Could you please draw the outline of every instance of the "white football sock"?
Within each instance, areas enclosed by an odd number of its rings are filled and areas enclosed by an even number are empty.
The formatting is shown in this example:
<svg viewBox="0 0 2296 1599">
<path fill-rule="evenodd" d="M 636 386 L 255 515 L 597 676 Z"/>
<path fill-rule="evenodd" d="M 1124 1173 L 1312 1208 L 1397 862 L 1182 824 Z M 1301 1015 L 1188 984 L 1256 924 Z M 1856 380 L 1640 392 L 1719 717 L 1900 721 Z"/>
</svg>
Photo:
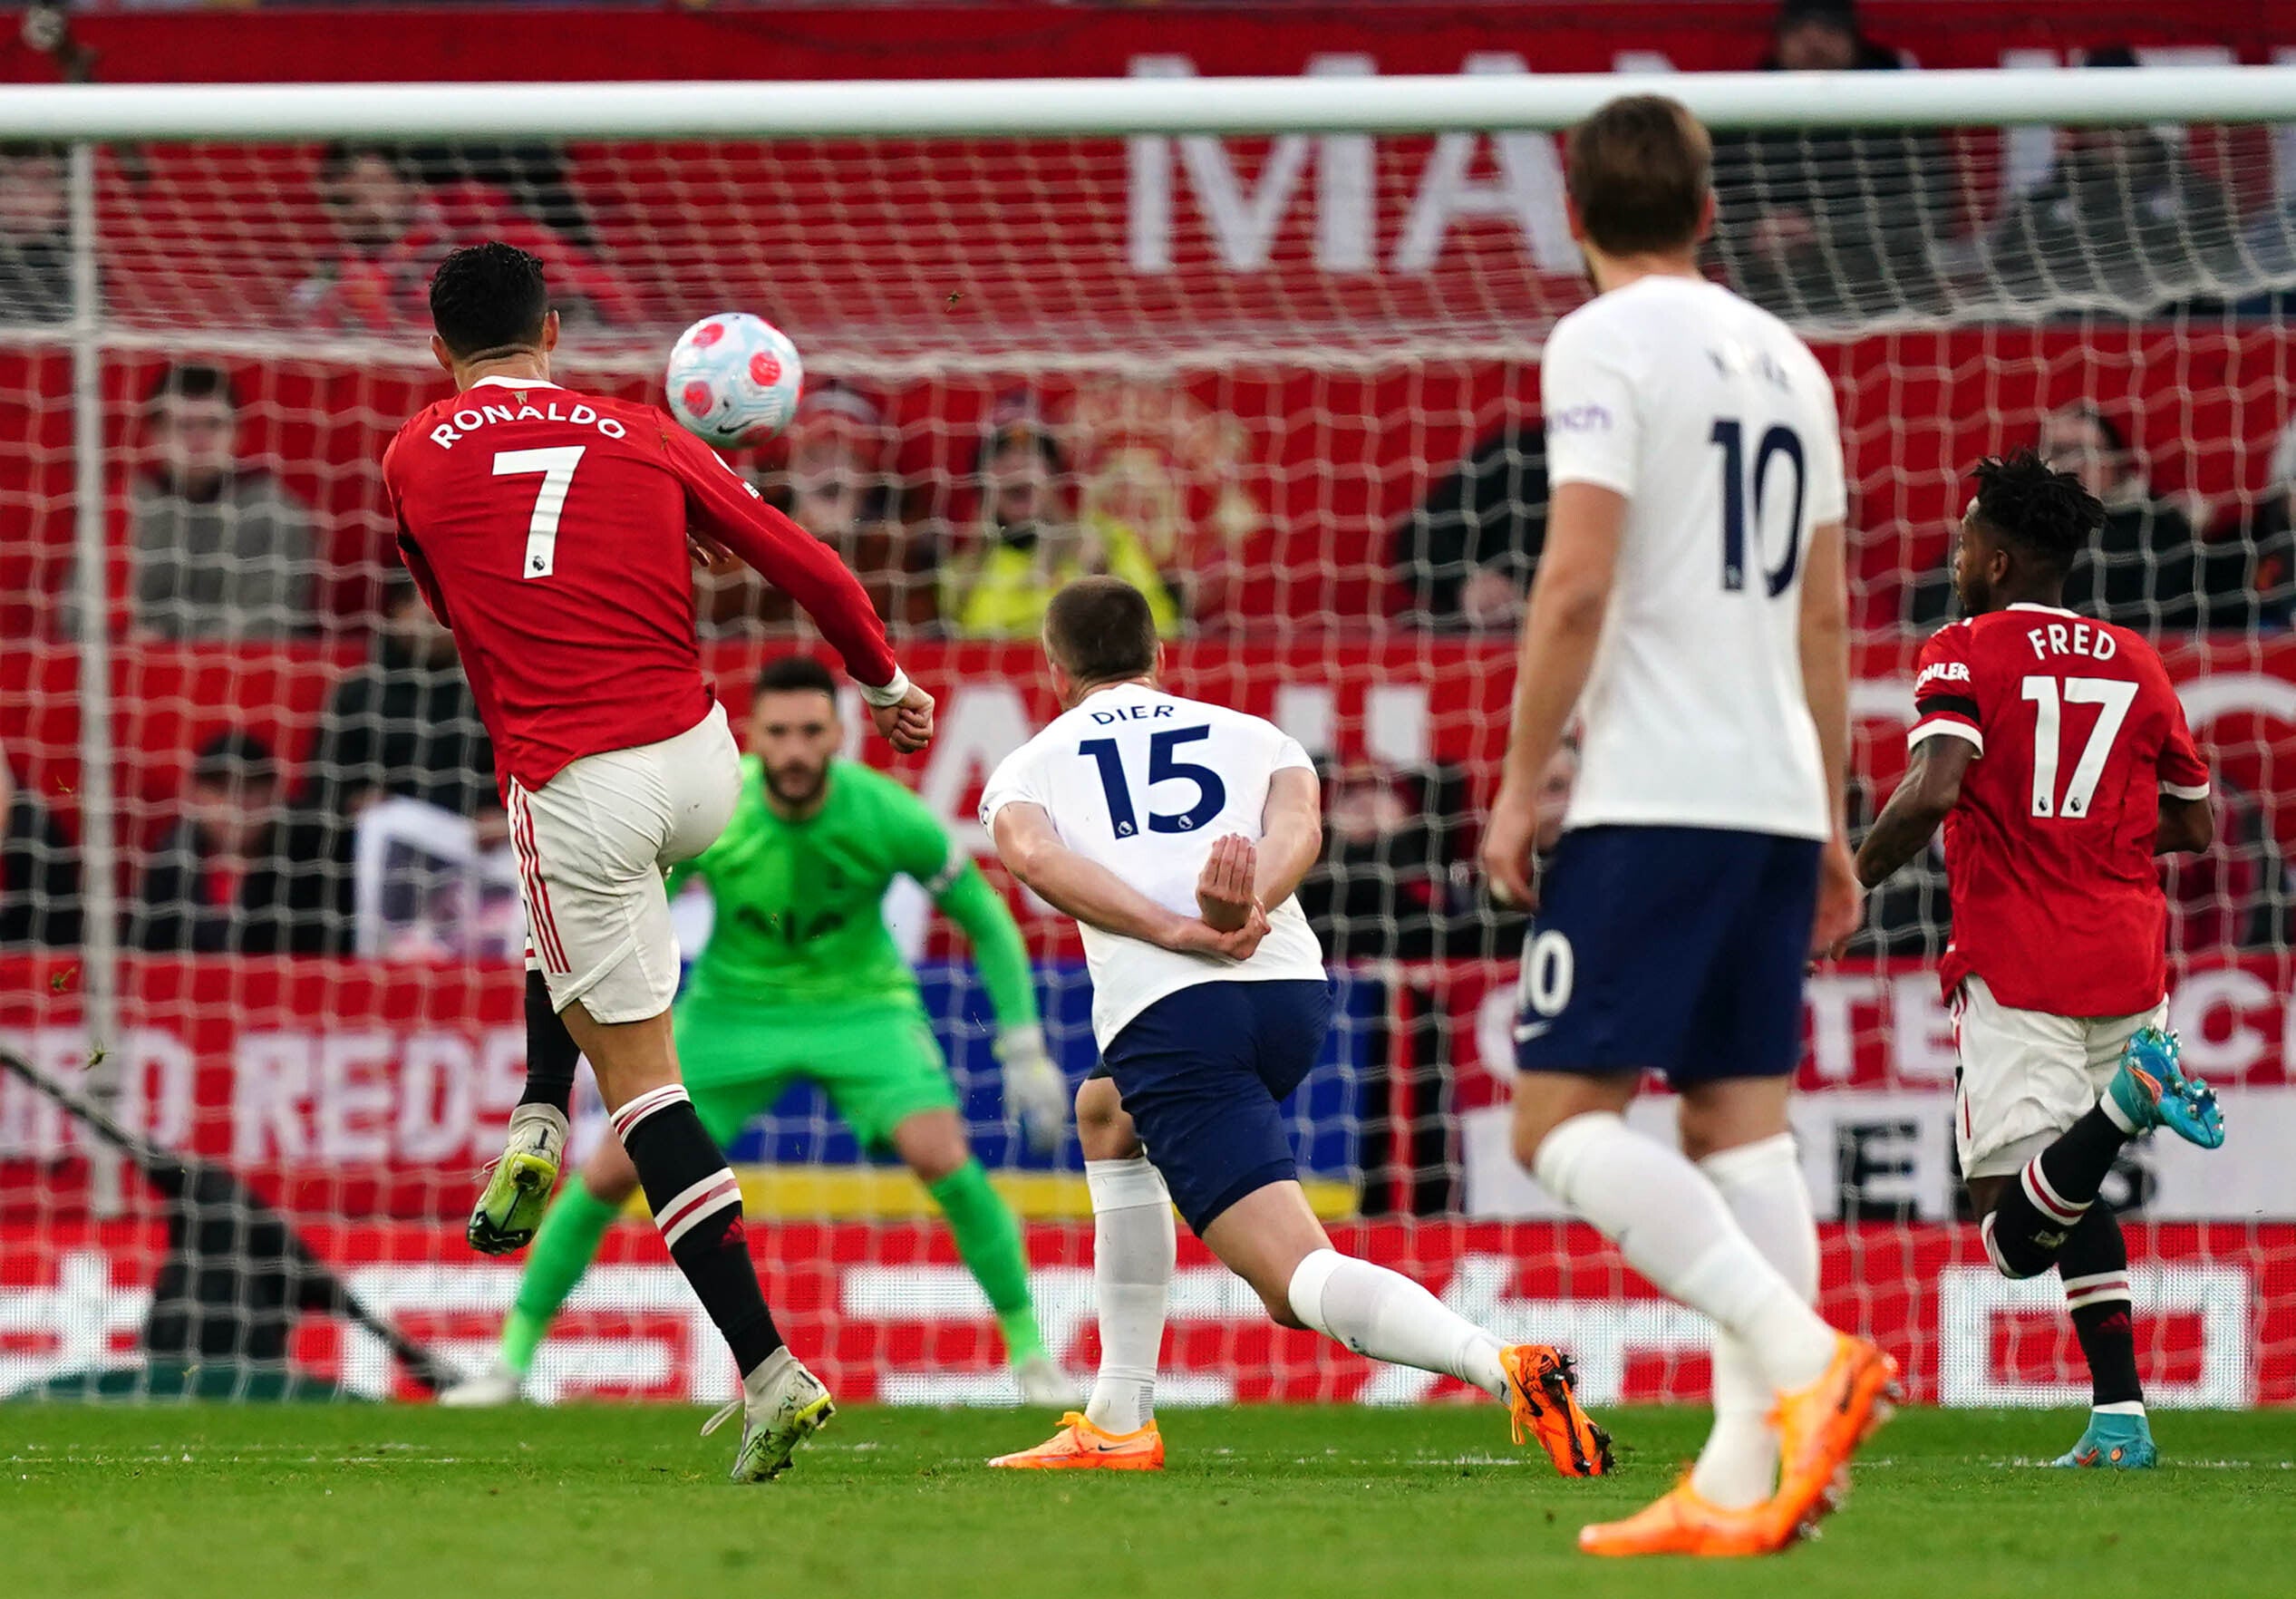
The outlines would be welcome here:
<svg viewBox="0 0 2296 1599">
<path fill-rule="evenodd" d="M 1154 1394 L 1176 1252 L 1176 1232 L 1169 1194 L 1163 1178 L 1144 1156 L 1122 1160 L 1087 1161 L 1084 1168 L 1095 1217 L 1094 1284 L 1100 1345 L 1100 1364 L 1086 1415 L 1090 1424 L 1109 1433 L 1129 1433 L 1146 1426 L 1154 1416 Z"/>
<path fill-rule="evenodd" d="M 1452 1375 L 1504 1400 L 1508 1391 L 1497 1339 L 1449 1310 L 1421 1284 L 1394 1271 L 1324 1248 L 1310 1254 L 1296 1267 L 1287 1291 L 1292 1312 L 1303 1324 L 1337 1341 L 1357 1353 L 1420 1370 Z"/>
<path fill-rule="evenodd" d="M 1677 1302 L 1705 1313 L 1754 1352 L 1772 1389 L 1792 1391 L 1816 1381 L 1833 1358 L 1836 1336 L 1749 1240 L 1716 1187 L 1681 1153 L 1630 1129 L 1616 1112 L 1589 1112 L 1570 1119 L 1550 1131 L 1538 1149 L 1533 1173 L 1545 1188 L 1612 1240 L 1630 1265 Z"/>
<path fill-rule="evenodd" d="M 1699 1163 L 1752 1244 L 1806 1303 L 1815 1299 L 1818 1278 L 1818 1246 L 1809 1197 L 1792 1135 L 1782 1134 L 1712 1155 Z M 1718 1327 L 1712 1344 L 1714 1424 L 1691 1473 L 1691 1488 L 1709 1502 L 1727 1509 L 1764 1503 L 1776 1492 L 1778 1439 L 1768 1418 L 1776 1398 L 1754 1351 Z"/>
</svg>

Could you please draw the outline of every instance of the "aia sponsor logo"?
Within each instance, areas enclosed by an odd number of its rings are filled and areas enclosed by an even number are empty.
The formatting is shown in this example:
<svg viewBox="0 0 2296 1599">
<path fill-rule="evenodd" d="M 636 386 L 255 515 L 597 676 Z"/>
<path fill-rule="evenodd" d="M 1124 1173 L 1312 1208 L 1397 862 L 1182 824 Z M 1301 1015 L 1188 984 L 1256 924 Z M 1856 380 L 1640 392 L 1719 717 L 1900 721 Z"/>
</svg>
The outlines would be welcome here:
<svg viewBox="0 0 2296 1599">
<path fill-rule="evenodd" d="M 1587 402 L 1551 413 L 1545 421 L 1548 431 L 1609 431 L 1613 425 L 1613 419 L 1607 408 L 1598 403 Z"/>
</svg>

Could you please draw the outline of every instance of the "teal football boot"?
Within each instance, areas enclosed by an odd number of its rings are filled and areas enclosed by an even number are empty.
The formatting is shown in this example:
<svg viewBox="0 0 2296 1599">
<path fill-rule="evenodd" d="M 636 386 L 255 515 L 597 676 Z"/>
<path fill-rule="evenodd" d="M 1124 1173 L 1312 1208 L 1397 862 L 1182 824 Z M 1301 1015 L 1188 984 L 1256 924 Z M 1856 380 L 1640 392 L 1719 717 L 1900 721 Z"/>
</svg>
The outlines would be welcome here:
<svg viewBox="0 0 2296 1599">
<path fill-rule="evenodd" d="M 2189 1143 L 2209 1150 L 2222 1147 L 2225 1139 L 2225 1123 L 2214 1091 L 2203 1079 L 2185 1075 L 2181 1070 L 2179 1041 L 2175 1034 L 2149 1026 L 2132 1037 L 2107 1092 L 2126 1120 L 2141 1131 L 2165 1128 Z"/>
<path fill-rule="evenodd" d="M 2146 1416 L 2093 1412 L 2084 1434 L 2071 1451 L 2051 1462 L 2054 1468 L 2127 1470 L 2154 1468 L 2159 1460 Z"/>
</svg>

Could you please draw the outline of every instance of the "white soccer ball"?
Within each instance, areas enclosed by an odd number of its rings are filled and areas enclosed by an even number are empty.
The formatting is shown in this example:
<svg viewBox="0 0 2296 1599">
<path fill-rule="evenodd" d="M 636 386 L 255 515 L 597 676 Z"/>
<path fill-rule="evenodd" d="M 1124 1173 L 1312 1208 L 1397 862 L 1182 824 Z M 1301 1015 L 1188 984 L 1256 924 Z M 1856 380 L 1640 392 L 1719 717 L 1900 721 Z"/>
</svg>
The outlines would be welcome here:
<svg viewBox="0 0 2296 1599">
<path fill-rule="evenodd" d="M 753 447 L 770 441 L 784 428 L 796 412 L 803 380 L 801 360 L 793 343 L 777 328 L 755 315 L 734 312 L 712 315 L 690 326 L 673 344 L 664 374 L 668 409 L 682 425 L 709 443 L 722 448 Z"/>
</svg>

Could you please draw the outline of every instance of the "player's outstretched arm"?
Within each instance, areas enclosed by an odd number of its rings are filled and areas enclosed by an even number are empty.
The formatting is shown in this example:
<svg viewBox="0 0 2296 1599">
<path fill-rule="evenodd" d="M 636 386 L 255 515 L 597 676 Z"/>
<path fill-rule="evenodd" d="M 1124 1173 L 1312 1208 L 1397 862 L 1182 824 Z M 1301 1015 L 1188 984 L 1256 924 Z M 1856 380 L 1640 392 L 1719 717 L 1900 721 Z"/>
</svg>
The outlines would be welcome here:
<svg viewBox="0 0 2296 1599">
<path fill-rule="evenodd" d="M 2154 853 L 2203 852 L 2214 841 L 2216 825 L 2213 801 L 2209 797 L 2187 800 L 2165 794 L 2161 796 Z"/>
<path fill-rule="evenodd" d="M 1913 748 L 1906 773 L 1865 838 L 1855 858 L 1855 872 L 1860 884 L 1871 888 L 1887 878 L 1923 850 L 1959 800 L 1966 770 L 1978 753 L 1976 746 L 1959 737 L 1930 738 Z"/>
<path fill-rule="evenodd" d="M 691 534 L 702 545 L 729 550 L 789 595 L 814 619 L 860 687 L 878 731 L 904 753 L 924 748 L 934 732 L 934 699 L 900 672 L 882 624 L 863 586 L 830 548 L 759 499 L 753 488 L 706 446 L 673 427 L 664 429 L 664 444 L 685 488 Z"/>
<path fill-rule="evenodd" d="M 1196 917 L 1187 917 L 1160 906 L 1106 868 L 1063 846 L 1042 806 L 1016 801 L 997 809 L 993 822 L 993 838 L 1001 858 L 1016 877 L 1061 912 L 1100 931 L 1138 939 L 1178 952 L 1217 955 L 1237 960 L 1248 958 L 1268 929 L 1264 916 L 1255 914 L 1244 928 L 1224 935 Z"/>
<path fill-rule="evenodd" d="M 1535 898 L 1529 876 L 1531 848 L 1537 829 L 1536 795 L 1540 778 L 1554 755 L 1589 677 L 1612 594 L 1628 508 L 1626 496 L 1590 482 L 1561 483 L 1552 495 L 1547 539 L 1529 596 L 1519 654 L 1508 744 L 1500 784 L 1484 834 L 1480 860 L 1495 896 L 1504 903 L 1530 906 Z"/>
</svg>

